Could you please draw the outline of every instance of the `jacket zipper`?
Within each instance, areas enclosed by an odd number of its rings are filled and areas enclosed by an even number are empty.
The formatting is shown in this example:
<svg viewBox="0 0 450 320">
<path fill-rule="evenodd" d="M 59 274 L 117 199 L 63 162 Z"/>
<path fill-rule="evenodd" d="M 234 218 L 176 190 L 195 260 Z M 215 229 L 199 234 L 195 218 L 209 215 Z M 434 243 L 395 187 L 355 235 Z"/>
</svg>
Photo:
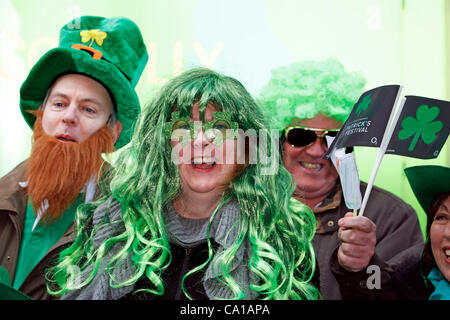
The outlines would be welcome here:
<svg viewBox="0 0 450 320">
<path fill-rule="evenodd" d="M 184 293 L 182 290 L 182 280 L 187 270 L 188 265 L 192 251 L 192 248 L 184 248 L 185 255 L 183 261 L 182 269 L 181 270 L 177 287 L 177 289 L 174 300 L 181 300 L 182 294 Z"/>
</svg>

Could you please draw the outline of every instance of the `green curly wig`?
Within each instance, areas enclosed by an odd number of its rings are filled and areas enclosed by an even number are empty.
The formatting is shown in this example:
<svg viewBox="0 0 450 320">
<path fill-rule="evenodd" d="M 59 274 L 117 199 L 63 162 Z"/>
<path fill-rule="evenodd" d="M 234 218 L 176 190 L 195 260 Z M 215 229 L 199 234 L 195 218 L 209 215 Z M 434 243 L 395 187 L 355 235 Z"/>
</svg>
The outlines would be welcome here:
<svg viewBox="0 0 450 320">
<path fill-rule="evenodd" d="M 282 131 L 291 123 L 294 118 L 303 119 L 312 119 L 319 113 L 333 118 L 338 121 L 345 122 L 358 98 L 363 92 L 366 81 L 362 75 L 352 72 L 346 72 L 341 63 L 332 58 L 321 61 L 307 61 L 295 63 L 272 70 L 272 75 L 267 85 L 262 89 L 258 101 L 263 108 L 264 113 L 272 120 L 271 127 Z"/>
<path fill-rule="evenodd" d="M 101 269 L 100 264 L 105 259 L 111 287 L 121 287 L 135 283 L 142 277 L 147 277 L 152 286 L 147 290 L 156 295 L 163 295 L 166 290 L 160 276 L 171 262 L 170 245 L 164 224 L 163 213 L 165 206 L 180 194 L 180 177 L 178 168 L 171 160 L 172 147 L 164 131 L 165 125 L 170 119 L 172 111 L 175 105 L 182 116 L 190 115 L 193 103 L 198 102 L 201 115 L 205 112 L 206 107 L 211 101 L 222 111 L 231 114 L 231 120 L 237 122 L 241 130 L 253 129 L 257 131 L 267 128 L 266 120 L 257 104 L 239 81 L 207 69 L 200 68 L 188 71 L 169 81 L 140 115 L 133 137 L 115 162 L 111 172 L 111 182 L 105 196 L 97 202 L 79 207 L 77 214 L 77 238 L 73 245 L 61 253 L 58 265 L 48 274 L 49 292 L 53 294 L 63 294 L 69 290 L 79 289 L 87 285 Z M 311 282 L 316 266 L 312 241 L 315 231 L 315 219 L 312 211 L 303 204 L 291 198 L 295 185 L 293 178 L 283 166 L 279 163 L 278 170 L 272 175 L 262 175 L 264 169 L 261 163 L 248 164 L 243 172 L 232 180 L 228 191 L 210 218 L 210 225 L 218 209 L 234 197 L 239 205 L 238 236 L 233 244 L 220 255 L 215 256 L 223 275 L 216 279 L 227 286 L 237 299 L 248 299 L 230 272 L 236 251 L 244 245 L 244 239 L 251 245 L 252 252 L 248 265 L 250 272 L 255 276 L 256 282 L 250 284 L 250 289 L 261 299 L 318 299 L 319 293 Z M 121 204 L 121 222 L 126 227 L 124 232 L 107 240 L 97 248 L 93 239 L 100 226 L 92 227 L 92 214 L 99 204 L 112 197 Z M 137 269 L 123 282 L 115 280 L 111 271 L 130 256 Z M 76 270 L 92 270 L 86 280 L 73 287 L 69 283 Z M 185 277 L 205 267 L 215 254 L 208 239 L 209 259 L 200 266 L 191 270 Z M 118 244 L 122 250 L 108 258 L 107 252 Z M 268 138 L 266 150 L 271 150 L 272 141 Z"/>
</svg>

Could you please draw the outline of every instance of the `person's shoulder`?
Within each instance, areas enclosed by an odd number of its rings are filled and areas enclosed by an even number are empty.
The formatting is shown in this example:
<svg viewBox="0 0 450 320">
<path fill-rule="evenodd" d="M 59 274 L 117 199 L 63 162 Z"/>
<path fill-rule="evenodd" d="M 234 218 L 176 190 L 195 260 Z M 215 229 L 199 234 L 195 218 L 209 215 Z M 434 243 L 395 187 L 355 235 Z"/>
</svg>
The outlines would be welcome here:
<svg viewBox="0 0 450 320">
<path fill-rule="evenodd" d="M 387 262 L 389 266 L 393 269 L 393 280 L 400 289 L 405 293 L 408 298 L 413 300 L 420 299 L 427 299 L 430 293 L 427 283 L 426 276 L 427 272 L 424 273 L 425 267 L 423 255 L 425 243 L 418 243 L 400 252 L 389 260 Z"/>
<path fill-rule="evenodd" d="M 421 260 L 424 251 L 425 245 L 424 241 L 411 246 L 400 252 L 389 260 L 388 259 L 388 263 L 392 266 L 396 266 L 398 269 L 398 266 L 402 266 L 404 268 L 411 264 L 409 261 L 415 261 L 417 262 Z"/>
<path fill-rule="evenodd" d="M 0 209 L 10 211 L 22 212 L 21 206 L 22 207 L 26 206 L 26 194 L 24 191 L 24 185 L 19 183 L 24 182 L 27 165 L 27 160 L 25 160 L 0 179 Z"/>
<path fill-rule="evenodd" d="M 416 212 L 413 207 L 397 196 L 390 192 L 381 188 L 374 186 L 370 195 L 364 215 L 366 216 L 376 223 L 378 228 L 384 229 L 384 226 L 389 229 L 395 225 L 399 226 L 400 225 L 409 224 L 413 228 L 419 229 L 419 224 Z M 363 195 L 365 191 L 366 184 L 361 183 L 361 189 Z"/>
<path fill-rule="evenodd" d="M 24 178 L 27 167 L 28 159 L 23 161 L 2 177 L 0 179 L 0 184 L 3 184 L 20 181 Z"/>
<path fill-rule="evenodd" d="M 405 210 L 409 210 L 414 211 L 412 207 L 399 197 L 392 193 L 386 190 L 376 186 L 373 186 L 369 199 L 369 202 L 375 202 L 378 206 L 382 205 L 387 206 L 396 206 L 404 208 Z M 361 181 L 361 191 L 363 195 L 367 187 L 367 183 Z"/>
</svg>

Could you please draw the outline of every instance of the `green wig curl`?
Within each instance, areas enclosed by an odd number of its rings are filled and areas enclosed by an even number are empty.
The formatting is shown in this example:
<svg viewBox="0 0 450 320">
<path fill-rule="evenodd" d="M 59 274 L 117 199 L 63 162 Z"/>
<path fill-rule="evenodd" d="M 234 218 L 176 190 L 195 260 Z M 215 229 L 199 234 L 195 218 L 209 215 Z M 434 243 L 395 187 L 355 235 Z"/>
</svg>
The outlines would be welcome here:
<svg viewBox="0 0 450 320">
<path fill-rule="evenodd" d="M 272 70 L 270 79 L 267 85 L 262 89 L 258 100 L 267 116 L 273 120 L 272 127 L 281 131 L 295 118 L 302 119 L 312 119 L 319 113 L 333 118 L 338 121 L 345 122 L 353 106 L 362 93 L 366 82 L 363 76 L 357 73 L 345 71 L 341 63 L 331 58 L 323 61 L 307 61 L 295 63 Z"/>
<path fill-rule="evenodd" d="M 73 289 L 79 289 L 88 284 L 101 269 L 101 264 L 106 265 L 111 287 L 121 287 L 135 283 L 141 277 L 146 277 L 153 286 L 146 291 L 163 296 L 165 289 L 160 276 L 171 262 L 170 246 L 164 223 L 163 212 L 165 206 L 180 194 L 180 179 L 178 168 L 171 160 L 172 147 L 164 131 L 165 125 L 169 120 L 175 106 L 182 116 L 191 115 L 192 104 L 199 103 L 200 115 L 205 111 L 207 104 L 212 102 L 219 110 L 229 113 L 242 130 L 252 129 L 256 131 L 267 128 L 267 123 L 258 105 L 239 81 L 204 68 L 198 68 L 186 72 L 172 79 L 164 86 L 140 115 L 131 141 L 120 153 L 109 173 L 111 181 L 103 198 L 94 203 L 80 207 L 77 213 L 77 238 L 73 245 L 61 253 L 59 262 L 49 274 L 49 293 L 63 294 Z M 209 240 L 209 257 L 202 265 L 188 272 L 186 276 L 206 267 L 215 254 L 214 265 L 221 271 L 216 280 L 229 288 L 235 299 L 249 299 L 230 272 L 235 253 L 246 241 L 252 249 L 248 267 L 256 280 L 250 284 L 250 290 L 260 299 L 318 299 L 318 290 L 310 283 L 315 269 L 315 257 L 311 241 L 315 231 L 315 219 L 313 214 L 306 206 L 291 198 L 295 185 L 292 177 L 279 161 L 278 171 L 271 175 L 264 175 L 262 163 L 250 163 L 230 184 L 229 189 L 210 218 L 210 225 L 217 211 L 232 198 L 236 198 L 239 205 L 239 218 L 236 224 L 238 235 L 233 244 L 219 255 L 213 251 Z M 122 229 L 117 235 L 104 241 L 99 247 L 94 245 L 96 233 L 101 229 L 99 225 L 92 227 L 92 211 L 112 197 L 120 204 Z M 127 279 L 116 279 L 112 271 L 121 265 L 129 256 L 135 267 Z M 68 284 L 74 269 L 86 271 L 90 274 L 75 286 Z M 270 143 L 277 143 L 268 138 L 266 150 L 272 150 Z M 103 225 L 108 226 L 112 222 L 105 221 Z"/>
</svg>

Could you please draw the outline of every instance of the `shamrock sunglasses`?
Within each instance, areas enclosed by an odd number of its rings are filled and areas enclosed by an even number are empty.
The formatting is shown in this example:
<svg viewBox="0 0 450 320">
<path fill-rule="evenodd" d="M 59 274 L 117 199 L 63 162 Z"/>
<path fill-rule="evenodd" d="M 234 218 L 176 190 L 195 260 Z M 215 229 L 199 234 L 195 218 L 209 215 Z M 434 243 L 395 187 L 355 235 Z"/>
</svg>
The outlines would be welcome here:
<svg viewBox="0 0 450 320">
<path fill-rule="evenodd" d="M 236 139 L 238 135 L 238 129 L 239 127 L 237 123 L 231 120 L 231 114 L 224 112 L 213 112 L 213 120 L 209 122 L 191 121 L 189 116 L 181 117 L 179 112 L 173 112 L 171 117 L 172 121 L 166 122 L 165 130 L 165 134 L 168 139 L 172 139 L 172 135 L 175 133 L 176 137 L 181 138 L 188 135 L 193 139 L 197 137 L 199 129 L 203 129 L 207 138 L 211 140 L 216 144 L 221 144 L 224 139 L 229 139 L 231 138 Z"/>
<path fill-rule="evenodd" d="M 327 142 L 325 136 L 336 137 L 340 129 L 333 129 L 325 130 L 323 129 L 309 128 L 301 126 L 289 126 L 285 131 L 285 139 L 291 146 L 296 147 L 304 147 L 312 145 L 316 140 L 318 138 L 322 138 L 327 146 Z M 323 132 L 322 134 L 318 134 L 317 132 Z"/>
</svg>

